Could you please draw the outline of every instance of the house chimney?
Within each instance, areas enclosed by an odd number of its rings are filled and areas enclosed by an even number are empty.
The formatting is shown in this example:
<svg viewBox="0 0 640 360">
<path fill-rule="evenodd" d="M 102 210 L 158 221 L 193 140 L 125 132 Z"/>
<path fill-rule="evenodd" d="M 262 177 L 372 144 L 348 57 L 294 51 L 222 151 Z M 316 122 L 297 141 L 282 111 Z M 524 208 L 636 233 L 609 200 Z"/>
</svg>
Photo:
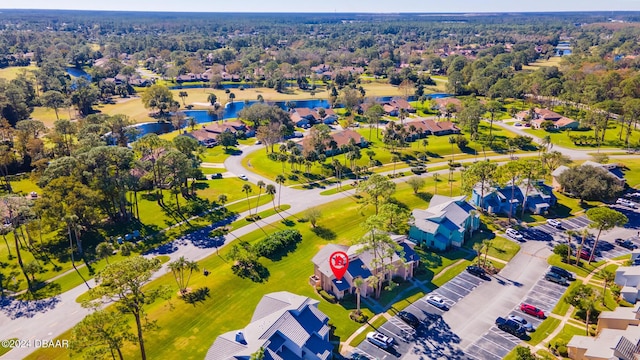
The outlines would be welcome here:
<svg viewBox="0 0 640 360">
<path fill-rule="evenodd" d="M 247 343 L 244 337 L 244 336 L 243 332 L 239 331 L 236 333 L 235 340 L 235 341 L 241 344 L 242 344 L 246 345 Z"/>
</svg>

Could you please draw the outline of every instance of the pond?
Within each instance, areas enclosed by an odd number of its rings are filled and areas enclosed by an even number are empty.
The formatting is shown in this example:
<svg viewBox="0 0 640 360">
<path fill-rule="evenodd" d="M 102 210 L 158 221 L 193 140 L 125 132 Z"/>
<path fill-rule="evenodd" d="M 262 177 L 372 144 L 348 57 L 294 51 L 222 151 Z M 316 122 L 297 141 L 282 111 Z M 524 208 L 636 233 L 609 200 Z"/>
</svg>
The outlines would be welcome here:
<svg viewBox="0 0 640 360">
<path fill-rule="evenodd" d="M 81 69 L 74 68 L 68 67 L 70 68 L 66 68 L 66 72 L 73 77 L 84 77 L 86 80 L 91 81 L 92 78 L 90 74 Z"/>
<path fill-rule="evenodd" d="M 169 123 L 161 122 L 152 122 L 134 125 L 138 131 L 138 136 L 142 136 L 149 133 L 163 134 L 175 130 L 173 126 Z M 259 101 L 249 101 L 247 102 L 235 102 L 226 104 L 222 118 L 225 119 L 237 118 L 240 111 L 246 106 L 251 106 Z M 209 114 L 209 110 L 186 110 L 182 112 L 188 117 L 194 118 L 198 124 L 219 120 L 215 114 Z M 296 100 L 291 102 L 295 103 L 295 107 L 302 108 L 329 108 L 330 106 L 328 101 L 324 99 L 310 99 L 306 100 Z M 286 105 L 287 101 L 278 101 L 274 102 L 266 102 L 270 105 L 275 105 L 285 110 L 287 109 Z M 450 94 L 440 93 L 426 95 L 432 98 L 439 98 L 450 97 Z M 393 97 L 389 96 L 376 98 L 377 101 L 388 101 Z M 417 97 L 410 97 L 409 101 L 415 101 Z"/>
</svg>

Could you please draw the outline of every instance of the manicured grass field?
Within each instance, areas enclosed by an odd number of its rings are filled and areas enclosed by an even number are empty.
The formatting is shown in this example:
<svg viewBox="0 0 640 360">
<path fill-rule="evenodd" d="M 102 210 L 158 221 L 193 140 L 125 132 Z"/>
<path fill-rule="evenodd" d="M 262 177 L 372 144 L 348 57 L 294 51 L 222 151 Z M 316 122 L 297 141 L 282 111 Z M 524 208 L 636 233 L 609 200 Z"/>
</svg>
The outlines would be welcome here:
<svg viewBox="0 0 640 360">
<path fill-rule="evenodd" d="M 30 75 L 30 71 L 36 70 L 37 66 L 32 63 L 32 65 L 26 66 L 12 66 L 0 69 L 0 79 L 4 79 L 10 81 L 18 77 L 21 73 L 26 72 L 28 77 L 33 77 Z"/>
<path fill-rule="evenodd" d="M 565 131 L 549 132 L 542 129 L 525 129 L 524 131 L 534 136 L 540 137 L 551 136 L 552 144 L 568 148 L 577 149 L 591 149 L 595 152 L 597 148 L 596 144 L 590 145 L 575 145 L 569 136 L 574 137 L 584 136 L 593 137 L 595 136 L 595 130 L 580 131 L 574 130 L 569 132 Z M 605 134 L 605 140 L 601 145 L 601 149 L 616 148 L 625 148 L 624 140 L 627 132 L 623 130 L 622 140 L 619 139 L 620 125 L 611 121 Z M 629 138 L 632 145 L 637 145 L 640 134 L 640 130 L 632 130 L 632 133 Z"/>
<path fill-rule="evenodd" d="M 550 344 L 555 345 L 559 341 L 565 342 L 565 344 L 569 342 L 574 335 L 586 335 L 586 328 L 579 328 L 575 326 L 571 325 L 565 325 L 559 334 L 550 341 Z"/>
<path fill-rule="evenodd" d="M 561 61 L 562 59 L 563 58 L 554 56 L 555 57 L 551 57 L 547 60 L 543 59 L 540 59 L 528 65 L 524 65 L 522 66 L 522 70 L 536 70 L 542 67 L 560 66 L 559 65 Z"/>
<path fill-rule="evenodd" d="M 374 210 L 370 207 L 362 208 L 361 204 L 350 198 L 319 206 L 323 216 L 317 224 L 325 230 L 315 233 L 310 224 L 297 222 L 298 214 L 285 224 L 277 223 L 263 229 L 268 233 L 278 229 L 295 228 L 301 231 L 303 240 L 294 252 L 278 261 L 260 259 L 271 275 L 264 283 L 256 283 L 236 277 L 230 270 L 231 262 L 226 258 L 229 248 L 220 250 L 220 256 L 213 255 L 200 262 L 200 267 L 208 269 L 214 276 L 206 277 L 199 273 L 194 275 L 190 287 L 195 289 L 206 286 L 211 289 L 212 297 L 194 306 L 175 298 L 171 301 L 172 309 L 164 302 L 158 302 L 148 307 L 150 320 L 157 320 L 160 330 L 147 335 L 149 358 L 167 358 L 180 349 L 190 349 L 182 355 L 186 359 L 201 359 L 217 335 L 230 330 L 244 327 L 261 296 L 270 292 L 284 290 L 320 299 L 308 282 L 308 278 L 313 272 L 311 259 L 319 249 L 330 241 L 334 243 L 351 244 L 365 233 L 360 224 Z M 345 339 L 361 325 L 347 318 L 352 309 L 321 300 L 320 309 L 327 314 L 336 328 L 334 340 L 339 341 Z M 426 202 L 419 197 L 413 195 L 407 185 L 400 184 L 394 197 L 409 207 L 426 206 Z M 64 349 L 43 349 L 32 355 L 30 359 L 61 359 L 69 357 Z M 168 285 L 175 289 L 175 280 L 168 274 L 153 282 L 150 286 Z M 253 243 L 265 236 L 265 232 L 258 230 L 240 238 Z M 134 345 L 128 345 L 124 354 L 130 356 L 137 353 Z M 371 312 L 364 307 L 364 312 L 371 316 Z M 315 234 L 320 233 L 324 239 Z"/>
<path fill-rule="evenodd" d="M 555 318 L 548 317 L 536 328 L 534 332 L 530 333 L 530 339 L 526 342 L 533 346 L 537 345 L 556 329 L 560 325 L 561 321 Z"/>
</svg>

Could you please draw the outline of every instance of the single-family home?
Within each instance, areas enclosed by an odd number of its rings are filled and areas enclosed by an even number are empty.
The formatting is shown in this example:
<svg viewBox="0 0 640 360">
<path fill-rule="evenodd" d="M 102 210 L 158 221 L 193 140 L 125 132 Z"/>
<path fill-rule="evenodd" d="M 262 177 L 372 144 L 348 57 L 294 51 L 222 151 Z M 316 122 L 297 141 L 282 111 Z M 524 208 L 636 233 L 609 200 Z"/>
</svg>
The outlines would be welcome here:
<svg viewBox="0 0 640 360">
<path fill-rule="evenodd" d="M 353 280 L 359 278 L 366 279 L 371 276 L 385 271 L 372 250 L 364 250 L 363 245 L 348 246 L 335 244 L 327 244 L 312 259 L 314 266 L 314 273 L 309 279 L 311 286 L 317 286 L 341 299 L 345 294 L 353 294 L 357 291 Z M 397 235 L 391 235 L 392 239 L 398 244 L 400 250 L 395 250 L 391 259 L 385 259 L 385 266 L 390 265 L 392 270 L 385 274 L 385 281 L 397 276 L 406 279 L 412 278 L 419 264 L 419 257 L 413 249 L 415 244 L 407 240 L 405 236 Z M 349 258 L 348 268 L 342 280 L 338 281 L 332 271 L 330 266 L 329 257 L 336 251 L 345 252 Z M 367 297 L 375 290 L 365 282 L 361 285 L 360 292 L 361 296 Z"/>
<path fill-rule="evenodd" d="M 308 128 L 313 125 L 321 122 L 328 125 L 332 125 L 336 123 L 338 118 L 335 112 L 331 109 L 317 108 L 313 109 L 309 108 L 295 108 L 291 110 L 290 117 L 292 121 L 296 126 L 304 128 Z"/>
<path fill-rule="evenodd" d="M 438 110 L 441 114 L 446 114 L 447 112 L 447 108 L 449 104 L 453 104 L 454 109 L 455 107 L 455 112 L 459 112 L 462 108 L 462 102 L 461 100 L 454 97 L 447 97 L 443 98 L 438 98 L 433 100 L 434 102 L 434 106 L 432 107 L 434 110 Z"/>
<path fill-rule="evenodd" d="M 635 304 L 638 299 L 640 299 L 640 266 L 622 266 L 616 269 L 615 278 L 614 280 L 615 284 L 621 287 L 621 295 L 624 300 L 631 303 Z"/>
<path fill-rule="evenodd" d="M 261 349 L 265 352 L 263 359 L 268 360 L 296 359 L 323 360 L 332 359 L 332 352 L 334 347 L 329 340 L 330 327 L 328 323 L 329 319 L 318 307 L 319 301 L 303 296 L 284 291 L 264 295 L 256 307 L 250 322 L 244 329 L 227 332 L 217 337 L 207 353 L 205 360 L 242 360 L 250 358 Z"/>
<path fill-rule="evenodd" d="M 385 112 L 391 116 L 399 116 L 400 110 L 404 110 L 408 113 L 415 113 L 416 111 L 409 103 L 407 100 L 400 98 L 393 98 L 390 100 L 382 103 L 382 106 Z"/>
<path fill-rule="evenodd" d="M 341 146 L 348 145 L 353 142 L 356 145 L 362 148 L 369 146 L 365 138 L 357 132 L 350 129 L 346 129 L 346 130 L 335 132 L 330 135 L 330 139 L 327 139 L 326 144 L 326 148 L 325 155 L 329 156 L 334 155 L 341 152 Z M 301 142 L 303 151 L 307 152 L 315 150 L 309 137 L 305 137 Z M 335 143 L 335 149 L 331 149 L 330 145 L 332 142 Z"/>
<path fill-rule="evenodd" d="M 525 206 L 526 210 L 534 214 L 544 214 L 548 212 L 550 208 L 556 204 L 557 198 L 553 195 L 551 187 L 545 184 L 541 180 L 535 181 L 528 181 L 525 179 L 514 186 L 508 184 L 502 187 L 498 186 L 489 186 L 485 185 L 484 193 L 480 182 L 473 187 L 471 202 L 476 206 L 491 214 L 503 214 L 508 215 L 511 210 L 513 215 L 519 211 Z"/>
<path fill-rule="evenodd" d="M 199 129 L 189 132 L 187 132 L 183 135 L 191 137 L 198 141 L 200 144 L 209 148 L 217 145 L 217 139 L 218 133 L 210 132 L 203 128 Z"/>
<path fill-rule="evenodd" d="M 405 123 L 404 126 L 406 128 L 409 135 L 409 140 L 413 140 L 430 135 L 440 136 L 454 134 L 459 134 L 461 131 L 455 124 L 449 121 L 435 121 L 431 119 L 417 118 L 416 119 Z M 417 129 L 413 134 L 409 130 L 412 125 Z"/>
<path fill-rule="evenodd" d="M 424 244 L 430 248 L 442 251 L 446 250 L 453 246 L 460 247 L 464 244 L 465 239 L 470 237 L 474 231 L 478 229 L 480 225 L 480 220 L 479 215 L 469 203 L 465 200 L 466 196 L 451 197 L 439 195 L 434 195 L 432 198 L 428 208 L 424 210 L 414 209 L 412 213 L 413 217 L 409 233 L 409 239 L 414 242 L 420 244 Z"/>
<path fill-rule="evenodd" d="M 608 164 L 603 164 L 588 160 L 584 162 L 579 166 L 590 166 L 604 170 L 610 176 L 614 179 L 614 182 L 620 186 L 625 187 L 626 185 L 626 179 L 624 178 L 624 174 L 618 164 L 614 163 Z M 552 185 L 553 189 L 558 191 L 562 191 L 562 187 L 559 182 L 558 179 L 562 173 L 569 169 L 569 167 L 562 165 L 557 168 L 551 173 L 552 177 Z"/>
<path fill-rule="evenodd" d="M 640 315 L 638 307 L 631 308 L 625 307 L 620 307 L 612 311 L 603 311 L 599 316 L 598 321 L 597 334 L 595 337 L 579 335 L 574 335 L 567 345 L 568 354 L 570 359 L 579 360 L 608 360 L 612 359 L 629 360 L 637 360 L 640 353 Z"/>
</svg>

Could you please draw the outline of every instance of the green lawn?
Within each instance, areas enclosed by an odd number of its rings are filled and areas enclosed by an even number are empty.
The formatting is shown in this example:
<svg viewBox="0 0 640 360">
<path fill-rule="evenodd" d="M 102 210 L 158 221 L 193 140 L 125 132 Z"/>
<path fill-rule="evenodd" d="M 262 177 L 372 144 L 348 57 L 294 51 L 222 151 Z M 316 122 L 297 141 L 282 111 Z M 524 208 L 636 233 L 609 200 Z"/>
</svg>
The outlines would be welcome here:
<svg viewBox="0 0 640 360">
<path fill-rule="evenodd" d="M 16 78 L 25 71 L 28 78 L 32 78 L 30 71 L 36 70 L 37 66 L 33 62 L 32 65 L 26 66 L 13 66 L 2 68 L 0 70 L 0 79 L 4 79 L 8 82 Z"/>
<path fill-rule="evenodd" d="M 354 347 L 358 345 L 363 341 L 365 340 L 367 333 L 371 331 L 375 331 L 381 326 L 387 322 L 386 318 L 382 316 L 380 316 L 371 322 L 366 323 L 369 327 L 368 329 L 364 329 L 363 331 L 353 338 L 349 345 L 354 346 Z"/>
<path fill-rule="evenodd" d="M 524 130 L 526 132 L 534 136 L 541 137 L 550 136 L 553 144 L 556 145 L 568 148 L 579 149 L 592 149 L 595 151 L 597 148 L 595 141 L 594 141 L 593 145 L 577 145 L 571 140 L 570 136 L 574 138 L 582 136 L 593 137 L 595 136 L 595 130 L 590 130 L 582 131 L 574 130 L 569 132 L 565 131 L 546 131 L 542 129 L 533 129 L 529 128 Z M 626 131 L 623 131 L 622 140 L 619 139 L 620 125 L 611 121 L 605 135 L 605 140 L 601 145 L 601 149 L 612 148 L 625 148 L 624 140 L 626 135 Z M 629 138 L 632 145 L 637 145 L 640 134 L 640 130 L 633 130 Z"/>
<path fill-rule="evenodd" d="M 352 302 L 347 305 L 330 304 L 319 297 L 308 283 L 308 278 L 313 272 L 311 259 L 321 247 L 327 244 L 330 238 L 332 243 L 351 244 L 365 233 L 360 224 L 374 210 L 370 207 L 362 208 L 361 204 L 350 198 L 319 206 L 323 216 L 317 224 L 325 230 L 321 234 L 324 238 L 319 237 L 309 224 L 297 222 L 295 216 L 285 223 L 279 222 L 249 234 L 240 239 L 255 242 L 276 229 L 295 228 L 301 231 L 303 239 L 293 254 L 283 257 L 280 261 L 260 260 L 269 271 L 269 279 L 262 283 L 256 283 L 236 277 L 230 270 L 230 263 L 226 258 L 229 248 L 222 249 L 219 256 L 213 255 L 199 262 L 200 267 L 208 270 L 216 276 L 205 277 L 200 273 L 194 275 L 189 286 L 195 289 L 206 286 L 211 289 L 212 296 L 200 304 L 190 305 L 174 297 L 170 307 L 164 302 L 158 302 L 148 307 L 149 318 L 158 322 L 160 330 L 147 336 L 149 358 L 166 358 L 182 349 L 190 349 L 182 354 L 184 359 L 201 359 L 217 335 L 227 331 L 244 327 L 260 298 L 266 293 L 283 290 L 290 291 L 320 300 L 320 309 L 327 314 L 336 328 L 333 339 L 337 341 L 344 340 L 361 325 L 349 319 L 348 314 L 353 309 Z M 395 197 L 411 208 L 428 204 L 422 198 L 415 196 L 406 184 L 400 184 Z M 69 354 L 63 349 L 41 349 L 28 358 L 67 359 Z M 170 273 L 153 282 L 150 286 L 167 285 L 176 288 L 175 281 Z M 128 357 L 136 354 L 135 345 L 128 345 L 124 355 Z M 449 270 L 447 275 L 462 271 L 469 262 L 464 260 L 461 267 Z M 364 308 L 365 314 L 373 315 L 368 309 Z"/>
<path fill-rule="evenodd" d="M 563 300 L 565 299 L 567 294 L 580 284 L 583 283 L 579 280 L 574 280 L 569 286 L 563 295 L 558 301 L 556 305 L 552 311 L 552 313 L 558 315 L 563 316 L 566 314 L 570 307 L 570 305 L 566 302 Z"/>
<path fill-rule="evenodd" d="M 11 347 L 6 347 L 0 346 L 0 356 L 4 355 L 12 349 Z M 14 341 L 19 340 L 16 338 L 13 338 L 9 339 L 0 339 L 0 340 L 4 341 L 5 340 Z"/>
<path fill-rule="evenodd" d="M 591 273 L 598 267 L 602 265 L 605 261 L 593 262 L 589 264 L 584 260 L 579 261 L 581 266 L 575 266 L 573 261 L 571 265 L 563 262 L 563 257 L 557 254 L 553 254 L 548 258 L 548 262 L 550 265 L 554 265 L 575 273 L 576 275 L 584 277 Z"/>
<path fill-rule="evenodd" d="M 497 258 L 501 260 L 508 261 L 512 259 L 520 250 L 520 245 L 517 243 L 508 239 L 501 237 L 496 237 L 490 240 L 491 245 L 488 252 L 488 256 Z M 465 244 L 465 248 L 472 249 L 475 243 L 481 243 L 487 237 L 475 236 Z M 476 233 L 477 236 L 481 234 Z"/>
<path fill-rule="evenodd" d="M 472 262 L 466 259 L 461 261 L 455 265 L 447 269 L 439 276 L 436 279 L 432 280 L 432 284 L 438 287 L 442 286 L 447 282 L 452 279 L 466 269 Z"/>
<path fill-rule="evenodd" d="M 561 321 L 555 318 L 548 317 L 537 327 L 535 331 L 529 334 L 531 338 L 526 342 L 533 346 L 537 345 L 549 335 L 560 325 Z"/>
<path fill-rule="evenodd" d="M 564 342 L 565 344 L 569 342 L 574 335 L 585 335 L 586 333 L 585 328 L 579 328 L 575 326 L 571 325 L 565 325 L 559 334 L 550 341 L 550 343 L 553 347 L 558 341 Z"/>
<path fill-rule="evenodd" d="M 287 180 L 286 185 L 305 184 L 335 175 L 327 166 L 335 159 L 345 163 L 345 155 L 341 154 L 326 159 L 325 166 L 314 162 L 309 174 L 304 173 L 304 168 L 300 171 L 292 171 L 291 164 L 274 161 L 269 159 L 266 152 L 261 150 L 248 155 L 243 161 L 243 165 L 255 172 L 270 179 L 274 179 L 279 174 L 284 173 Z M 413 162 L 417 161 L 416 154 L 425 152 L 428 158 L 426 164 L 446 161 L 450 160 L 453 152 L 453 160 L 474 157 L 482 158 L 484 154 L 482 147 L 474 142 L 470 142 L 468 147 L 463 153 L 456 144 L 452 147 L 449 143 L 449 136 L 430 136 L 426 139 L 430 142 L 424 147 L 421 140 L 409 143 L 407 147 L 398 150 L 401 161 L 396 164 L 396 171 L 405 168 Z M 393 154 L 382 142 L 382 129 L 380 129 L 380 138 L 376 138 L 376 129 L 360 128 L 356 129 L 369 143 L 367 148 L 361 150 L 362 158 L 356 161 L 357 166 L 368 166 L 373 159 L 384 166 L 371 168 L 370 171 L 393 171 L 393 165 L 384 165 L 390 164 Z M 493 133 L 496 138 L 496 144 L 504 143 L 505 139 L 516 135 L 506 130 L 494 126 Z M 489 126 L 483 123 L 479 125 L 481 133 L 488 133 Z M 496 155 L 490 148 L 484 148 L 487 156 Z M 369 159 L 368 151 L 373 151 L 374 155 Z"/>
</svg>

